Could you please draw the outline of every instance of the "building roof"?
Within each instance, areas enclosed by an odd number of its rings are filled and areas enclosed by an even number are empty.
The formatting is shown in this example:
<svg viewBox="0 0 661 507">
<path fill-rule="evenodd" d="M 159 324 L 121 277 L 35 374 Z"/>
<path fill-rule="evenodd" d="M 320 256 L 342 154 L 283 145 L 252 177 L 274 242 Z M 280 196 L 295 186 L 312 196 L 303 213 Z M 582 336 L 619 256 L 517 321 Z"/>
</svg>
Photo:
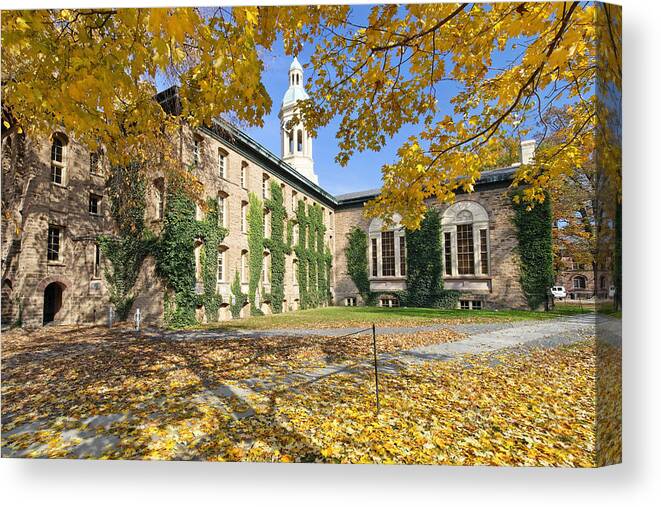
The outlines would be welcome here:
<svg viewBox="0 0 661 507">
<path fill-rule="evenodd" d="M 287 90 L 283 98 L 282 105 L 292 104 L 300 100 L 305 100 L 309 99 L 309 95 L 307 93 L 304 89 L 302 85 L 291 85 Z"/>
<path fill-rule="evenodd" d="M 497 184 L 503 182 L 508 182 L 512 180 L 514 174 L 520 165 L 518 163 L 508 167 L 485 171 L 481 173 L 481 177 L 476 182 L 476 187 L 492 184 Z M 381 190 L 380 188 L 376 188 L 367 190 L 335 195 L 334 198 L 337 202 L 338 206 L 352 206 L 361 205 L 365 202 L 378 196 Z"/>
<path fill-rule="evenodd" d="M 361 205 L 365 202 L 379 195 L 381 189 L 377 188 L 342 194 L 334 196 L 304 176 L 289 164 L 252 138 L 223 119 L 215 119 L 211 127 L 202 127 L 205 131 L 220 141 L 230 145 L 248 157 L 263 164 L 266 169 L 281 177 L 297 189 L 311 194 L 326 205 L 340 207 Z M 508 167 L 485 171 L 481 175 L 480 179 L 476 181 L 476 187 L 511 181 L 520 164 L 516 163 Z M 157 99 L 165 110 L 173 114 L 179 114 L 180 106 L 177 94 L 178 88 L 174 86 L 159 93 Z M 307 98 L 307 93 L 300 86 L 289 88 L 300 88 Z M 223 131 L 229 135 L 222 135 Z M 298 61 L 294 60 L 292 66 Z"/>
<path fill-rule="evenodd" d="M 303 71 L 303 67 L 302 66 L 298 60 L 296 56 L 295 56 L 290 66 L 290 71 L 293 70 L 298 70 Z"/>
</svg>

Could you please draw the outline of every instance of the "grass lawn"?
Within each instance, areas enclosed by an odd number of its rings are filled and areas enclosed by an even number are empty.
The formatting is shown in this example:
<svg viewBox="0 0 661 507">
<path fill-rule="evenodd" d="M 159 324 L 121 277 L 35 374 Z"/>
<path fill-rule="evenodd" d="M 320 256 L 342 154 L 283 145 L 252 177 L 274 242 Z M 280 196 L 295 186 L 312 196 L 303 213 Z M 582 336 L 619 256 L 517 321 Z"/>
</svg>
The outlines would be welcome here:
<svg viewBox="0 0 661 507">
<path fill-rule="evenodd" d="M 421 308 L 348 307 L 329 307 L 234 320 L 200 326 L 207 329 L 279 329 L 312 328 L 369 327 L 373 322 L 378 326 L 397 326 L 428 325 L 438 323 L 487 322 L 499 321 L 540 320 L 575 314 L 588 313 L 593 310 L 572 306 L 557 307 L 553 312 L 538 312 L 522 310 L 445 310 Z"/>
</svg>

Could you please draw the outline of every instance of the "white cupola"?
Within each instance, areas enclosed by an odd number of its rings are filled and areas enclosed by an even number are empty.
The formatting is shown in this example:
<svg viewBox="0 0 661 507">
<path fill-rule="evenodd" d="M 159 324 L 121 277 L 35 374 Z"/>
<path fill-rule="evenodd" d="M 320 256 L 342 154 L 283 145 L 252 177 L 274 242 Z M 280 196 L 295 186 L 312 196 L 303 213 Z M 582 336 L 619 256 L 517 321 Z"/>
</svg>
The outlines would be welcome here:
<svg viewBox="0 0 661 507">
<path fill-rule="evenodd" d="M 310 98 L 303 87 L 303 69 L 296 56 L 288 69 L 288 88 L 284 95 L 279 115 L 281 128 L 281 145 L 282 149 L 281 158 L 292 166 L 302 175 L 314 183 L 318 183 L 318 178 L 314 171 L 314 165 L 312 155 L 312 140 L 301 121 L 288 128 L 288 124 L 297 112 L 297 102 Z"/>
</svg>

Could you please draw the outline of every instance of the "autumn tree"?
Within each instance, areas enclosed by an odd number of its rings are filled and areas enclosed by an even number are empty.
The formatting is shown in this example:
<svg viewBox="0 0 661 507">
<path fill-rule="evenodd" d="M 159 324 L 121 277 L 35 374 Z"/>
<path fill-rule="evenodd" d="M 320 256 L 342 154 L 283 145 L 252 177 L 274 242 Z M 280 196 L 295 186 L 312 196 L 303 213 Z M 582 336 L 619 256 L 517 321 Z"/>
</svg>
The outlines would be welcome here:
<svg viewBox="0 0 661 507">
<path fill-rule="evenodd" d="M 581 166 L 585 146 L 619 145 L 610 119 L 619 109 L 603 103 L 610 95 L 617 103 L 621 84 L 621 8 L 592 2 L 493 3 L 375 5 L 365 11 L 347 6 L 53 10 L 5 12 L 2 18 L 3 133 L 19 128 L 46 135 L 56 127 L 72 132 L 90 146 L 105 145 L 112 163 L 137 162 L 136 166 L 177 165 L 176 151 L 155 162 L 153 153 L 168 152 L 168 136 L 184 122 L 194 127 L 220 115 L 231 115 L 238 121 L 258 126 L 273 104 L 262 82 L 263 57 L 280 37 L 288 54 L 299 53 L 303 46 L 312 46 L 311 98 L 301 105 L 301 115 L 312 133 L 339 116 L 337 161 L 345 165 L 356 151 L 379 150 L 405 126 L 414 126 L 414 134 L 398 149 L 398 159 L 383 167 L 383 193 L 368 205 L 368 214 L 387 218 L 398 212 L 405 226 L 417 228 L 426 209 L 425 199 L 452 200 L 457 191 L 471 191 L 482 171 L 497 165 L 505 138 L 527 136 L 552 106 L 564 105 L 569 119 L 563 131 L 554 133 L 563 142 L 537 152 L 534 164 L 519 167 L 513 185 L 526 187 L 521 196 L 532 204 L 543 199 L 548 186 Z M 181 113 L 177 118 L 166 115 L 153 100 L 159 75 L 180 85 Z M 618 151 L 603 147 L 600 165 L 619 200 L 620 165 Z"/>
</svg>

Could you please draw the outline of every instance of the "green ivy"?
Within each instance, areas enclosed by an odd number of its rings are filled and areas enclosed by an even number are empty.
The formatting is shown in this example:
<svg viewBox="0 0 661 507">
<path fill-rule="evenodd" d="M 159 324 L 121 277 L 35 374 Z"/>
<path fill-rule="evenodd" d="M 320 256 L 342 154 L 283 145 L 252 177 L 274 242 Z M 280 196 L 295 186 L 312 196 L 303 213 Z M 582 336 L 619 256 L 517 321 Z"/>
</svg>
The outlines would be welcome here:
<svg viewBox="0 0 661 507">
<path fill-rule="evenodd" d="M 132 291 L 144 260 L 154 247 L 155 238 L 144 226 L 144 213 L 146 205 L 144 181 L 136 167 L 130 166 L 115 168 L 107 186 L 111 207 L 111 213 L 118 229 L 118 236 L 102 235 L 97 238 L 102 254 L 108 262 L 103 272 L 109 288 L 110 301 L 114 306 L 118 319 L 123 321 L 127 318 L 134 299 Z"/>
<path fill-rule="evenodd" d="M 358 227 L 354 226 L 347 234 L 347 246 L 345 250 L 348 274 L 356 286 L 359 293 L 365 304 L 370 305 L 373 300 L 373 295 L 370 289 L 368 253 L 368 234 Z"/>
<path fill-rule="evenodd" d="M 233 296 L 232 301 L 230 305 L 230 311 L 233 319 L 238 319 L 241 315 L 241 311 L 243 307 L 248 301 L 248 296 L 242 292 L 242 287 L 240 278 L 238 270 L 237 272 L 236 270 L 234 279 L 230 289 Z"/>
<path fill-rule="evenodd" d="M 254 193 L 250 193 L 247 217 L 248 226 L 249 270 L 249 287 L 248 296 L 251 306 L 251 315 L 262 315 L 261 309 L 256 306 L 256 294 L 261 281 L 263 261 L 264 243 L 264 207 L 262 202 Z"/>
<path fill-rule="evenodd" d="M 553 284 L 552 225 L 552 217 L 550 197 L 547 193 L 544 202 L 536 204 L 532 207 L 521 199 L 513 199 L 514 219 L 518 237 L 518 248 L 521 264 L 521 286 L 527 301 L 528 306 L 532 309 L 536 309 L 545 302 L 548 290 Z"/>
<path fill-rule="evenodd" d="M 285 221 L 287 217 L 285 208 L 283 204 L 283 197 L 282 188 L 275 182 L 271 182 L 270 189 L 270 199 L 266 200 L 265 206 L 270 211 L 271 219 L 271 237 L 264 240 L 265 247 L 270 251 L 271 257 L 271 291 L 270 295 L 271 305 L 273 313 L 281 313 L 283 309 L 284 293 L 285 263 L 285 257 L 291 250 L 290 244 L 291 236 L 285 239 L 284 234 Z M 290 222 L 287 222 L 288 233 L 289 235 Z"/>
<path fill-rule="evenodd" d="M 297 222 L 299 227 L 298 243 L 294 248 L 298 259 L 298 268 L 299 295 L 301 309 L 314 308 L 318 306 L 328 304 L 330 297 L 329 268 L 332 264 L 332 256 L 329 250 L 324 246 L 325 229 L 322 208 L 317 204 L 308 207 L 303 201 L 299 201 L 296 213 Z"/>
<path fill-rule="evenodd" d="M 222 297 L 216 293 L 218 248 L 220 243 L 227 234 L 227 230 L 218 225 L 218 213 L 216 200 L 210 199 L 206 202 L 207 212 L 204 220 L 198 221 L 195 216 L 195 203 L 184 192 L 176 190 L 168 194 L 163 229 L 157 251 L 157 272 L 165 281 L 167 286 L 174 294 L 172 299 L 166 292 L 165 305 L 165 323 L 174 327 L 180 327 L 197 323 L 196 310 L 197 306 L 203 306 L 208 320 L 217 321 L 219 308 L 222 303 Z M 196 240 L 203 241 L 200 257 L 203 290 L 199 297 L 196 292 L 195 254 L 194 254 Z"/>
</svg>

